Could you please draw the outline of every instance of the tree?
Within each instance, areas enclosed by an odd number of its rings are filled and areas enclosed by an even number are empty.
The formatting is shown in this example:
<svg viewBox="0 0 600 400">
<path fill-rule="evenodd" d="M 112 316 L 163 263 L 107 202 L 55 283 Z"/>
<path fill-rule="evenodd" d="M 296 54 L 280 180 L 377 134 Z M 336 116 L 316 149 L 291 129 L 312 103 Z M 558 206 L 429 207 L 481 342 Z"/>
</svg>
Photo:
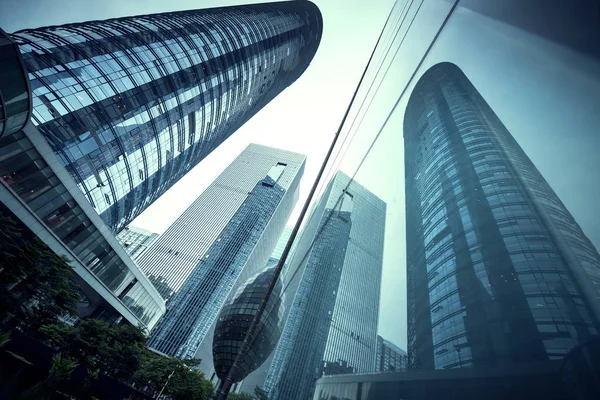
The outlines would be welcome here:
<svg viewBox="0 0 600 400">
<path fill-rule="evenodd" d="M 56 255 L 42 242 L 30 232 L 26 232 L 14 219 L 0 210 L 0 314 L 11 320 L 11 325 L 19 325 L 26 328 L 34 335 L 42 325 L 58 322 L 60 316 L 67 314 L 77 315 L 77 304 L 80 298 L 77 286 L 71 279 L 72 275 L 72 268 L 68 265 L 69 260 L 65 257 Z"/>
<path fill-rule="evenodd" d="M 198 360 L 183 360 L 176 358 L 164 357 L 146 350 L 141 366 L 134 376 L 133 380 L 136 386 L 156 394 L 164 387 L 163 394 L 168 396 L 173 400 L 202 400 L 209 399 L 213 392 L 214 388 L 211 382 L 205 379 L 203 374 L 192 368 L 198 365 Z"/>
<path fill-rule="evenodd" d="M 26 399 L 38 400 L 43 399 L 49 399 L 52 397 L 61 381 L 68 378 L 74 371 L 78 364 L 74 360 L 67 357 L 63 357 L 61 353 L 56 353 L 52 359 L 52 364 L 48 376 L 45 380 L 38 383 L 23 393 L 21 398 Z"/>
<path fill-rule="evenodd" d="M 90 370 L 96 369 L 100 370 L 105 374 L 125 381 L 131 378 L 140 366 L 143 353 L 147 352 L 145 343 L 146 339 L 144 332 L 141 328 L 130 325 L 120 325 L 110 326 L 106 322 L 94 319 L 83 319 L 75 326 L 63 324 L 54 324 L 43 326 L 40 330 L 50 343 L 60 351 L 76 360 Z"/>
<path fill-rule="evenodd" d="M 228 399 L 229 400 L 254 400 L 255 398 L 250 394 L 243 392 L 238 393 L 230 392 L 227 397 Z"/>
</svg>

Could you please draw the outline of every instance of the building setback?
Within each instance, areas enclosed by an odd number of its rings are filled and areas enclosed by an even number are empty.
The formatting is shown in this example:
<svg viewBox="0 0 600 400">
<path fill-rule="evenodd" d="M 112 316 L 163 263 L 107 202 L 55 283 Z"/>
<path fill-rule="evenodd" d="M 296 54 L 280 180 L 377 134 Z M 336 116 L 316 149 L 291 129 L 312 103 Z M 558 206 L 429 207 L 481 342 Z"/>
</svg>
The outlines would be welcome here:
<svg viewBox="0 0 600 400">
<path fill-rule="evenodd" d="M 406 183 L 408 314 L 408 350 L 410 367 L 418 369 L 438 369 L 540 361 L 562 358 L 575 346 L 598 332 L 600 299 L 600 256 L 571 215 L 509 132 L 461 70 L 454 64 L 440 63 L 426 71 L 416 85 L 408 103 L 404 120 Z"/>
<path fill-rule="evenodd" d="M 341 172 L 338 172 L 315 207 L 286 269 L 286 275 L 290 280 L 285 283 L 287 299 L 295 293 L 282 335 L 274 354 L 264 386 L 271 399 L 306 399 L 311 397 L 315 382 L 323 373 L 360 372 L 371 372 L 375 364 L 378 316 L 386 211 L 386 204 L 376 196 Z M 294 283 L 291 278 L 298 268 L 299 283 Z"/>
<path fill-rule="evenodd" d="M 18 45 L 29 77 L 33 109 L 32 121 L 95 210 L 111 229 L 118 232 L 278 94 L 297 79 L 308 66 L 318 47 L 322 29 L 321 15 L 317 7 L 308 1 L 248 5 L 128 17 L 25 30 L 10 35 Z"/>
<path fill-rule="evenodd" d="M 151 245 L 155 242 L 159 235 L 140 228 L 129 226 L 123 229 L 116 237 L 127 253 L 135 260 Z"/>
<path fill-rule="evenodd" d="M 304 169 L 305 156 L 299 154 L 252 144 L 243 151 L 138 260 L 138 265 L 153 281 L 157 280 L 164 283 L 164 287 L 156 287 L 164 298 L 171 297 L 167 305 L 167 313 L 152 334 L 148 345 L 161 352 L 184 358 L 192 358 L 209 331 L 236 281 L 242 283 L 263 269 L 273 250 L 298 197 L 298 185 Z"/>
<path fill-rule="evenodd" d="M 377 338 L 377 351 L 375 369 L 376 372 L 394 372 L 406 371 L 408 358 L 407 353 L 394 344 L 378 335 Z"/>
</svg>

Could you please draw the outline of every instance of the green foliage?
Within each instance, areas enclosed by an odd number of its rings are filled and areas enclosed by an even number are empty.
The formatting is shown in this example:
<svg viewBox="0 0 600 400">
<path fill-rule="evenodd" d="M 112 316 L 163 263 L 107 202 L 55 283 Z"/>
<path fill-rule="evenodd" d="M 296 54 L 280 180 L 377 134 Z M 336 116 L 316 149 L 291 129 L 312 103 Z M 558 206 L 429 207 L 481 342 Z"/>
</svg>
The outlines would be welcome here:
<svg viewBox="0 0 600 400">
<path fill-rule="evenodd" d="M 165 386 L 163 393 L 173 400 L 202 400 L 209 399 L 213 392 L 214 388 L 211 382 L 205 379 L 203 374 L 193 368 L 198 364 L 198 360 L 183 360 L 175 358 L 164 357 L 148 351 L 144 354 L 142 363 L 140 368 L 136 373 L 133 380 L 137 387 L 146 388 L 152 392 L 157 393 Z"/>
<path fill-rule="evenodd" d="M 80 297 L 77 287 L 71 279 L 72 271 L 67 258 L 57 256 L 42 242 L 34 236 L 27 237 L 14 219 L 0 212 L 0 315 L 11 318 L 12 325 L 20 325 L 35 334 L 41 325 L 57 322 L 60 315 L 71 314 L 76 315 L 77 311 L 76 307 Z"/>
<path fill-rule="evenodd" d="M 99 369 L 105 374 L 117 378 L 126 380 L 131 378 L 140 365 L 143 353 L 147 351 L 145 345 L 146 338 L 142 329 L 129 325 L 119 325 L 111 326 L 103 321 L 92 319 L 83 319 L 75 326 L 63 324 L 52 324 L 41 327 L 40 331 L 51 344 L 65 354 L 73 358 L 90 370 Z"/>
<path fill-rule="evenodd" d="M 0 348 L 1 348 L 7 344 L 11 339 L 10 338 L 10 332 L 0 332 Z"/>
<path fill-rule="evenodd" d="M 41 400 L 50 399 L 57 388 L 60 382 L 68 378 L 74 371 L 78 364 L 76 361 L 68 357 L 63 357 L 61 353 L 58 353 L 53 356 L 52 363 L 48 376 L 44 381 L 38 383 L 26 391 L 21 395 L 21 399 Z"/>
<path fill-rule="evenodd" d="M 78 364 L 75 360 L 67 357 L 63 357 L 61 353 L 58 353 L 53 356 L 51 368 L 47 380 L 55 382 L 63 379 L 70 376 L 74 371 Z"/>
<path fill-rule="evenodd" d="M 229 393 L 227 399 L 230 400 L 268 400 L 268 396 L 266 392 L 260 388 L 261 387 L 256 386 L 253 394 L 245 393 L 247 392 L 233 393 Z"/>
<path fill-rule="evenodd" d="M 254 400 L 255 398 L 250 394 L 243 392 L 239 392 L 241 393 L 229 393 L 227 399 L 230 400 Z"/>
</svg>

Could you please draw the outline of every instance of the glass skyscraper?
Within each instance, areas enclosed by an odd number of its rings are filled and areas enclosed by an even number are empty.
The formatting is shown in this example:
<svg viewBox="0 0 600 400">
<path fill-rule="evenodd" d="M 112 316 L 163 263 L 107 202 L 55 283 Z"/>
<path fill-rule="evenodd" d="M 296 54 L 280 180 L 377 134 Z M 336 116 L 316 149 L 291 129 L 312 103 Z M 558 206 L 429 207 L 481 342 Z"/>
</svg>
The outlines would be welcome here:
<svg viewBox="0 0 600 400">
<path fill-rule="evenodd" d="M 406 352 L 394 344 L 378 335 L 377 338 L 377 350 L 375 370 L 377 372 L 394 372 L 406 371 L 408 357 Z"/>
<path fill-rule="evenodd" d="M 268 334 L 275 338 L 275 321 L 277 325 L 276 338 L 272 344 L 273 348 L 264 346 L 268 352 L 263 352 L 267 360 L 259 353 L 255 360 L 249 360 L 251 365 L 249 374 L 240 382 L 233 385 L 234 391 L 252 393 L 257 386 L 263 387 L 273 356 L 273 350 L 277 344 L 285 319 L 285 314 L 289 307 L 288 296 L 283 295 L 283 283 L 288 282 L 284 269 L 281 274 L 269 301 L 271 305 L 268 316 L 268 324 L 272 329 Z M 238 296 L 248 298 L 253 301 L 261 300 L 260 295 L 266 295 L 265 278 L 272 274 L 292 233 L 293 227 L 286 226 L 283 231 L 264 268 L 265 275 L 260 279 L 256 276 L 250 277 L 244 286 L 256 281 L 249 290 L 248 296 L 244 295 Z M 214 356 L 215 340 L 212 335 L 207 335 L 195 357 L 203 360 L 199 367 L 202 372 L 216 384 L 218 379 L 214 362 Z M 243 303 L 241 301 L 235 301 L 231 295 L 226 304 L 231 304 L 230 310 L 239 309 L 238 305 Z M 255 315 L 257 308 L 253 304 L 245 307 L 252 308 L 252 314 L 248 310 L 248 315 Z M 233 288 L 237 294 L 240 290 L 241 286 Z M 220 311 L 223 315 L 225 307 Z M 250 300 L 243 302 L 249 304 Z M 294 246 L 290 253 L 292 254 Z"/>
<path fill-rule="evenodd" d="M 154 285 L 166 293 L 169 286 L 163 278 L 151 277 L 154 287 L 113 236 L 261 108 L 302 74 L 316 52 L 322 29 L 321 17 L 316 5 L 306 1 L 219 8 L 112 19 L 25 30 L 10 35 L 0 29 L 0 200 L 36 235 L 56 253 L 68 257 L 85 297 L 79 308 L 79 315 L 119 321 L 123 318 L 135 325 L 142 324 L 151 329 L 165 311 L 165 305 Z"/>
<path fill-rule="evenodd" d="M 284 304 L 282 293 L 283 288 L 281 279 L 277 280 L 272 293 L 265 306 L 264 312 L 241 358 L 239 358 L 236 371 L 231 372 L 240 351 L 250 326 L 258 311 L 274 276 L 275 267 L 273 266 L 257 274 L 238 287 L 222 309 L 216 323 L 212 345 L 213 349 L 214 371 L 221 381 L 225 381 L 227 376 L 231 373 L 232 382 L 240 382 L 265 362 L 277 344 L 283 327 Z"/>
<path fill-rule="evenodd" d="M 404 120 L 406 184 L 408 312 L 408 347 L 410 367 L 418 369 L 441 369 L 555 359 L 562 358 L 571 348 L 598 333 L 600 298 L 600 256 L 571 215 L 503 124 L 462 71 L 453 63 L 439 63 L 425 72 L 416 85 L 408 103 Z"/>
<path fill-rule="evenodd" d="M 376 196 L 341 172 L 338 172 L 315 207 L 298 243 L 292 259 L 286 267 L 286 276 L 291 277 L 297 268 L 301 277 L 298 284 L 284 283 L 291 288 L 297 288 L 282 334 L 268 373 L 264 387 L 271 399 L 306 399 L 311 397 L 315 382 L 325 371 L 371 372 L 375 363 L 386 210 L 386 204 Z"/>
<path fill-rule="evenodd" d="M 167 312 L 151 336 L 149 343 L 151 347 L 163 353 L 185 358 L 193 358 L 209 331 L 235 283 L 244 283 L 252 276 L 263 270 L 298 198 L 298 185 L 304 170 L 305 156 L 299 154 L 258 145 L 251 143 L 138 260 L 139 267 L 150 276 L 151 281 L 161 281 L 164 285 L 157 288 L 164 298 L 170 298 L 167 304 Z"/>
<path fill-rule="evenodd" d="M 318 8 L 310 1 L 273 3 L 177 12 L 95 21 L 19 31 L 10 36 L 19 46 L 30 81 L 33 108 L 32 121 L 95 210 L 113 231 L 119 231 L 278 94 L 297 79 L 308 66 L 318 47 L 322 30 L 322 20 Z"/>
</svg>

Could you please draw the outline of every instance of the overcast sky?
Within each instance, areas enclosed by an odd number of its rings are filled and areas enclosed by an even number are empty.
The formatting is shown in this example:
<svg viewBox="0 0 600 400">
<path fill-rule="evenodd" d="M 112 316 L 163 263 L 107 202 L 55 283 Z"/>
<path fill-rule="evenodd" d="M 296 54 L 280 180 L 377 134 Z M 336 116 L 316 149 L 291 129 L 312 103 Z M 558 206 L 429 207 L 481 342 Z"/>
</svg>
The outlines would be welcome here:
<svg viewBox="0 0 600 400">
<path fill-rule="evenodd" d="M 502 0 L 489 1 L 463 0 L 412 81 L 411 75 L 451 7 L 449 0 L 425 0 L 405 38 L 404 34 L 420 3 L 415 1 L 395 42 L 402 45 L 360 129 L 343 157 L 337 159 L 330 175 L 339 167 L 350 176 L 354 173 L 383 120 L 407 84 L 408 90 L 357 175 L 357 181 L 387 202 L 386 236 L 379 332 L 382 336 L 406 348 L 405 275 L 404 175 L 402 120 L 410 89 L 426 69 L 440 61 L 452 61 L 461 68 L 497 114 L 545 177 L 598 249 L 600 245 L 600 226 L 597 209 L 600 196 L 599 160 L 600 64 L 588 48 L 555 42 L 548 26 L 528 26 L 533 20 L 530 16 L 546 10 L 543 20 L 549 24 L 561 21 L 565 32 L 582 32 L 576 18 L 565 18 L 560 10 L 546 8 L 543 0 Z M 161 233 L 250 142 L 258 143 L 306 154 L 308 158 L 298 206 L 302 203 L 331 141 L 382 26 L 393 4 L 393 0 L 316 0 L 324 19 L 323 39 L 313 62 L 300 79 L 275 99 L 134 221 L 133 225 Z M 42 0 L 1 0 L 0 27 L 9 32 L 24 28 L 122 16 L 256 2 L 252 1 L 214 0 L 105 0 L 101 1 L 53 0 L 52 5 Z M 508 24 L 501 19 L 519 15 L 522 19 Z M 404 2 L 400 0 L 394 16 L 399 16 Z M 389 64 L 394 48 L 383 65 L 383 73 Z"/>
</svg>

